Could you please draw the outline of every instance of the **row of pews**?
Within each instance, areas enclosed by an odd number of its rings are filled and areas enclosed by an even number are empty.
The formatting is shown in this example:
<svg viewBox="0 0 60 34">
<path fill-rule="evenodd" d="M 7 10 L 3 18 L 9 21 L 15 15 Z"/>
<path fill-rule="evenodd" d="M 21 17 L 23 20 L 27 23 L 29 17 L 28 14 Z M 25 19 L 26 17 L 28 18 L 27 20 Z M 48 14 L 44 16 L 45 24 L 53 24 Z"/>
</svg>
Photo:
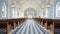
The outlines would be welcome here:
<svg viewBox="0 0 60 34">
<path fill-rule="evenodd" d="M 6 34 L 7 34 L 12 31 L 11 30 L 15 29 L 17 26 L 21 25 L 28 18 L 0 19 L 0 27 L 2 30 L 3 28 L 6 29 Z M 55 29 L 60 29 L 60 19 L 49 19 L 49 18 L 33 18 L 35 21 L 37 21 L 37 23 L 38 23 L 47 29 L 49 29 L 53 34 L 55 34 Z M 1 34 L 2 31 L 0 30 L 0 34 Z M 3 32 L 3 34 L 5 33 L 5 32 Z M 4 30 L 3 30 L 4 31 Z"/>
<path fill-rule="evenodd" d="M 59 34 L 60 32 L 58 33 L 54 32 L 57 30 L 54 29 L 60 29 L 60 19 L 55 19 L 43 18 L 34 18 L 35 20 L 36 21 L 41 25 L 52 32 L 54 34 Z"/>
<path fill-rule="evenodd" d="M 7 30 L 4 32 L 3 31 L 5 30 L 2 31 L 0 30 L 0 34 L 9 34 L 7 33 L 12 32 L 10 31 L 16 28 L 16 27 L 22 24 L 22 22 L 23 22 L 28 18 L 16 18 L 12 19 L 0 19 L 0 29 L 5 29 Z"/>
</svg>

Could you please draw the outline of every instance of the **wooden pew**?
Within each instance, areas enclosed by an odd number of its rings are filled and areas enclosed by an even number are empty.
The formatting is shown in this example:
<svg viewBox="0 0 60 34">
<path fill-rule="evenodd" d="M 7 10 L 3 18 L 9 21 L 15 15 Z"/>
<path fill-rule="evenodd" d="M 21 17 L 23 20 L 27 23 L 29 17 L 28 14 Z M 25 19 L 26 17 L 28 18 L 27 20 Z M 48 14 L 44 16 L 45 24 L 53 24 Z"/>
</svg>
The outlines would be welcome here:
<svg viewBox="0 0 60 34">
<path fill-rule="evenodd" d="M 48 29 L 48 26 L 50 26 L 50 31 L 54 34 L 55 34 L 55 28 L 60 28 L 60 20 L 58 19 L 49 19 L 41 18 L 41 23 L 44 23 L 45 28 Z"/>
<path fill-rule="evenodd" d="M 43 18 L 33 18 L 34 20 L 47 29 L 48 29 L 54 34 L 55 34 L 55 30 L 56 28 L 60 29 L 60 19 L 55 19 Z"/>
<path fill-rule="evenodd" d="M 7 33 L 11 32 L 12 27 L 14 29 L 21 24 L 27 19 L 25 18 L 16 18 L 14 19 L 0 19 L 0 27 L 2 27 L 6 29 L 7 30 L 6 34 L 9 34 Z"/>
</svg>

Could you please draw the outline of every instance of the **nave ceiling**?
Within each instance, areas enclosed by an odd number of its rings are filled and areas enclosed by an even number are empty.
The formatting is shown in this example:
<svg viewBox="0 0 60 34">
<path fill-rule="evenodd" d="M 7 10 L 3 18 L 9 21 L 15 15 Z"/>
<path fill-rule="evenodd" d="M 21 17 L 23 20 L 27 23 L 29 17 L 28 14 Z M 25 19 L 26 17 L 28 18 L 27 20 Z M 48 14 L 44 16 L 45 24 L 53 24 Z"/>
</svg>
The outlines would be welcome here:
<svg viewBox="0 0 60 34">
<path fill-rule="evenodd" d="M 13 4 L 14 4 L 16 8 L 20 15 L 24 16 L 24 11 L 29 8 L 32 8 L 36 10 L 37 11 L 37 15 L 42 15 L 44 12 L 45 10 L 46 12 L 47 4 L 54 5 L 55 0 L 6 0 L 6 1 L 9 7 L 10 6 Z"/>
<path fill-rule="evenodd" d="M 46 8 L 48 3 L 50 3 L 54 4 L 54 1 L 56 0 L 6 0 L 9 5 L 12 5 L 10 4 L 14 3 L 16 8 L 17 8 L 18 11 L 21 11 L 19 10 L 23 8 L 24 11 L 25 10 L 30 7 L 34 8 L 34 5 L 36 9 L 41 11 L 42 10 Z M 50 2 L 51 1 L 53 2 Z M 26 9 L 24 9 L 24 8 L 25 8 Z"/>
</svg>

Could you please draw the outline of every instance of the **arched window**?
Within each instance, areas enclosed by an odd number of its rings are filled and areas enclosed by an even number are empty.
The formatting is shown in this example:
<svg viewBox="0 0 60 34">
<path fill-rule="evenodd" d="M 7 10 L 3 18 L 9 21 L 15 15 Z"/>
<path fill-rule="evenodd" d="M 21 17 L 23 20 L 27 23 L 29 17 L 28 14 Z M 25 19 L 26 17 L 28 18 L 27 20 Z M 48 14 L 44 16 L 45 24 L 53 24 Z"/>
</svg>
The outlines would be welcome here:
<svg viewBox="0 0 60 34">
<path fill-rule="evenodd" d="M 2 5 L 2 17 L 6 17 L 6 6 L 4 2 Z"/>
<path fill-rule="evenodd" d="M 60 2 L 58 2 L 56 6 L 56 17 L 60 17 Z"/>
<path fill-rule="evenodd" d="M 35 17 L 37 16 L 37 11 L 33 8 L 29 8 L 31 7 L 27 8 L 24 12 L 24 16 L 29 18 L 32 17 L 30 18 Z"/>
</svg>

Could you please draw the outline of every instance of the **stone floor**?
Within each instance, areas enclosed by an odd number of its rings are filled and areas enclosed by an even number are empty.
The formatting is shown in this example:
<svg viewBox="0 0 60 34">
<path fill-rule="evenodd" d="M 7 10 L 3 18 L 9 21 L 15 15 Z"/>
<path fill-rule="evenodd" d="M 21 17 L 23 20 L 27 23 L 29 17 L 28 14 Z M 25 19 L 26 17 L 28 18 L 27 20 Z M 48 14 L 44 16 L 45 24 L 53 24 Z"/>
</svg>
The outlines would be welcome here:
<svg viewBox="0 0 60 34">
<path fill-rule="evenodd" d="M 2 28 L 0 28 L 0 34 L 6 34 L 6 29 Z"/>
</svg>

